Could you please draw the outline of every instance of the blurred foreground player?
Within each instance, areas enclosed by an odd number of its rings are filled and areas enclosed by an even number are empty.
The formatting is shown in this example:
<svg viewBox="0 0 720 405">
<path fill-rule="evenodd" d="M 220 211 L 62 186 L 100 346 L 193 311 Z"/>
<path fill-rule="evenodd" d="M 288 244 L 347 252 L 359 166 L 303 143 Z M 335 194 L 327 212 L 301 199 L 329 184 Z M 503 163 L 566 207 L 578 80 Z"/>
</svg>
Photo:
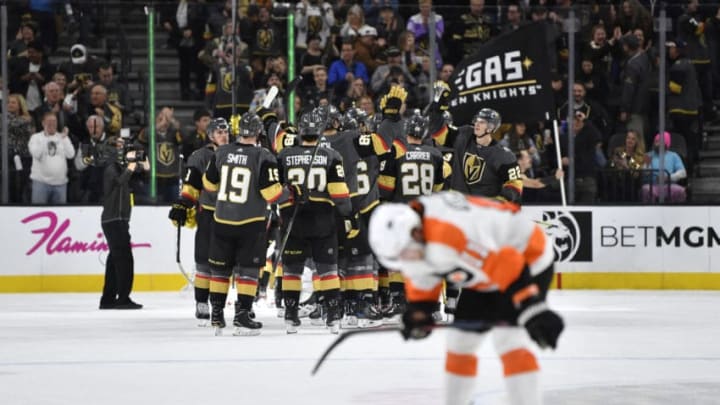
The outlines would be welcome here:
<svg viewBox="0 0 720 405">
<path fill-rule="evenodd" d="M 370 221 L 370 243 L 380 262 L 387 267 L 400 269 L 405 277 L 408 305 L 403 317 L 403 334 L 405 338 L 421 339 L 429 335 L 434 324 L 432 313 L 444 280 L 463 288 L 463 298 L 459 301 L 452 329 L 447 331 L 446 380 L 446 405 L 463 405 L 471 402 L 478 359 L 475 353 L 492 330 L 494 347 L 502 360 L 510 404 L 541 404 L 538 377 L 539 367 L 534 354 L 530 351 L 526 331 L 541 348 L 555 348 L 564 326 L 562 319 L 548 308 L 545 298 L 553 273 L 554 252 L 542 229 L 531 221 L 516 214 L 516 206 L 479 197 L 466 196 L 456 192 L 443 192 L 422 197 L 407 204 L 389 203 L 376 208 Z"/>
</svg>

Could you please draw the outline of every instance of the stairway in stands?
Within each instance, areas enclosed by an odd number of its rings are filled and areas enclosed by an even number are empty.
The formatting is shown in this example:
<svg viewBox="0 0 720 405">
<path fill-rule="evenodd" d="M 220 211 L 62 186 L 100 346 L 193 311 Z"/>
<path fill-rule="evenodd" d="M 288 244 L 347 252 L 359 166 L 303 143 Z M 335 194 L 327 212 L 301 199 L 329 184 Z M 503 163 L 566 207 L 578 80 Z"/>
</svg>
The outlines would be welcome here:
<svg viewBox="0 0 720 405">
<path fill-rule="evenodd" d="M 108 5 L 106 12 L 106 35 L 104 40 L 98 42 L 96 47 L 88 47 L 90 54 L 104 60 L 110 55 L 110 61 L 115 67 L 116 77 L 120 76 L 122 68 L 120 53 L 121 54 L 120 25 L 124 31 L 131 57 L 127 74 L 128 86 L 133 102 L 134 116 L 124 118 L 125 126 L 129 126 L 134 135 L 145 125 L 148 101 L 142 89 L 147 85 L 148 64 L 147 57 L 148 53 L 146 17 L 141 6 L 129 6 L 125 5 L 121 8 L 116 5 Z M 195 110 L 203 106 L 203 101 L 182 101 L 180 95 L 178 58 L 174 48 L 166 48 L 167 35 L 158 25 L 155 34 L 155 77 L 156 109 L 169 105 L 175 108 L 175 116 L 185 128 L 193 124 L 192 117 Z M 69 49 L 74 43 L 74 37 L 64 32 L 60 37 L 60 45 L 57 51 L 49 60 L 56 66 L 69 59 Z"/>
</svg>

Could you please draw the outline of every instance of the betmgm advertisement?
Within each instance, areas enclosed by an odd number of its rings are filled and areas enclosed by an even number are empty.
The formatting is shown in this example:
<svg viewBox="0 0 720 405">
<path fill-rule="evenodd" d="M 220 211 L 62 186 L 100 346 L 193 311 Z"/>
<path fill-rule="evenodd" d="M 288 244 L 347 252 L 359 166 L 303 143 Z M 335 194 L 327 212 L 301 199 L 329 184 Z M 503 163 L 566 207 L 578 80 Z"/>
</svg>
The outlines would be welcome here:
<svg viewBox="0 0 720 405">
<path fill-rule="evenodd" d="M 715 207 L 536 207 L 523 207 L 523 215 L 527 215 L 542 227 L 553 245 L 557 257 L 556 271 L 562 274 L 565 279 L 585 280 L 577 288 L 671 288 L 720 289 L 720 209 Z"/>
</svg>

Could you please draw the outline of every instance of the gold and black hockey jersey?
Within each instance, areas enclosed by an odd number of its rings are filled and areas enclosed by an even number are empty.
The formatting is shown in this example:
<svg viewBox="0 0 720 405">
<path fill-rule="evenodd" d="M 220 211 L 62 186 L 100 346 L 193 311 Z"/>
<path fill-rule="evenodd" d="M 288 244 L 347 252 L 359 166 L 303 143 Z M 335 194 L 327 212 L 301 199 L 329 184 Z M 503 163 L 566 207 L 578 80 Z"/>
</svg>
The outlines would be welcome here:
<svg viewBox="0 0 720 405">
<path fill-rule="evenodd" d="M 451 189 L 467 194 L 495 198 L 516 203 L 521 203 L 522 193 L 522 181 L 520 177 L 520 172 L 515 155 L 510 151 L 493 140 L 488 146 L 481 146 L 476 143 L 472 128 L 462 128 L 465 130 L 456 138 L 454 146 L 454 153 L 451 183 Z"/>
<path fill-rule="evenodd" d="M 185 167 L 181 196 L 196 203 L 208 210 L 215 210 L 217 192 L 204 190 L 202 181 L 203 175 L 209 163 L 214 158 L 214 148 L 213 144 L 209 144 L 194 151 L 190 156 Z"/>
<path fill-rule="evenodd" d="M 406 202 L 425 195 L 429 195 L 433 192 L 442 190 L 444 179 L 443 171 L 444 163 L 443 156 L 437 148 L 427 145 L 406 144 L 398 141 L 393 144 L 392 156 L 384 160 L 382 169 L 378 181 L 382 200 L 401 202 Z"/>
<path fill-rule="evenodd" d="M 341 131 L 334 135 L 326 135 L 321 138 L 321 146 L 329 147 L 339 152 L 343 160 L 343 167 L 345 171 L 345 179 L 348 186 L 354 211 L 360 211 L 366 208 L 372 201 L 367 201 L 367 195 L 375 188 L 372 183 L 378 172 L 371 173 L 370 169 L 377 166 L 378 158 L 388 152 L 385 143 L 378 134 L 361 134 L 358 130 Z M 375 156 L 374 166 L 365 162 Z"/>
<path fill-rule="evenodd" d="M 206 190 L 217 192 L 215 219 L 218 224 L 234 226 L 265 220 L 267 212 L 267 205 L 278 201 L 282 194 L 282 187 L 279 181 L 279 174 L 276 159 L 269 150 L 257 146 L 234 143 L 219 147 L 215 154 L 215 158 L 211 160 L 203 178 L 203 183 Z"/>
<path fill-rule="evenodd" d="M 350 193 L 346 183 L 342 157 L 338 152 L 331 148 L 310 146 L 291 146 L 282 150 L 278 156 L 279 175 L 282 183 L 300 186 L 303 192 L 308 194 L 301 198 L 307 198 L 307 203 L 302 205 L 300 210 L 305 211 L 309 210 L 329 213 L 332 206 L 336 207 L 340 215 L 346 216 L 351 213 Z M 293 205 L 292 201 L 286 199 L 280 202 L 281 209 Z"/>
</svg>

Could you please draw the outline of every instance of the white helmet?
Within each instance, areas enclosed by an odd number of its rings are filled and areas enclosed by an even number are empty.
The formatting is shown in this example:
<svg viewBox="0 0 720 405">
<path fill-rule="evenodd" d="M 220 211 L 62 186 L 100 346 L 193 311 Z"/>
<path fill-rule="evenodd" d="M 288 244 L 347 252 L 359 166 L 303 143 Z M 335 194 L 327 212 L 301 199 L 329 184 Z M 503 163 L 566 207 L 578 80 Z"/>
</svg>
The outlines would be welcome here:
<svg viewBox="0 0 720 405">
<path fill-rule="evenodd" d="M 413 240 L 411 234 L 413 229 L 421 225 L 421 219 L 418 213 L 406 204 L 394 203 L 387 203 L 381 205 L 375 209 L 369 222 L 369 242 L 372 249 L 381 263 L 388 268 L 399 268 L 399 257 L 402 251 L 408 247 Z"/>
</svg>

